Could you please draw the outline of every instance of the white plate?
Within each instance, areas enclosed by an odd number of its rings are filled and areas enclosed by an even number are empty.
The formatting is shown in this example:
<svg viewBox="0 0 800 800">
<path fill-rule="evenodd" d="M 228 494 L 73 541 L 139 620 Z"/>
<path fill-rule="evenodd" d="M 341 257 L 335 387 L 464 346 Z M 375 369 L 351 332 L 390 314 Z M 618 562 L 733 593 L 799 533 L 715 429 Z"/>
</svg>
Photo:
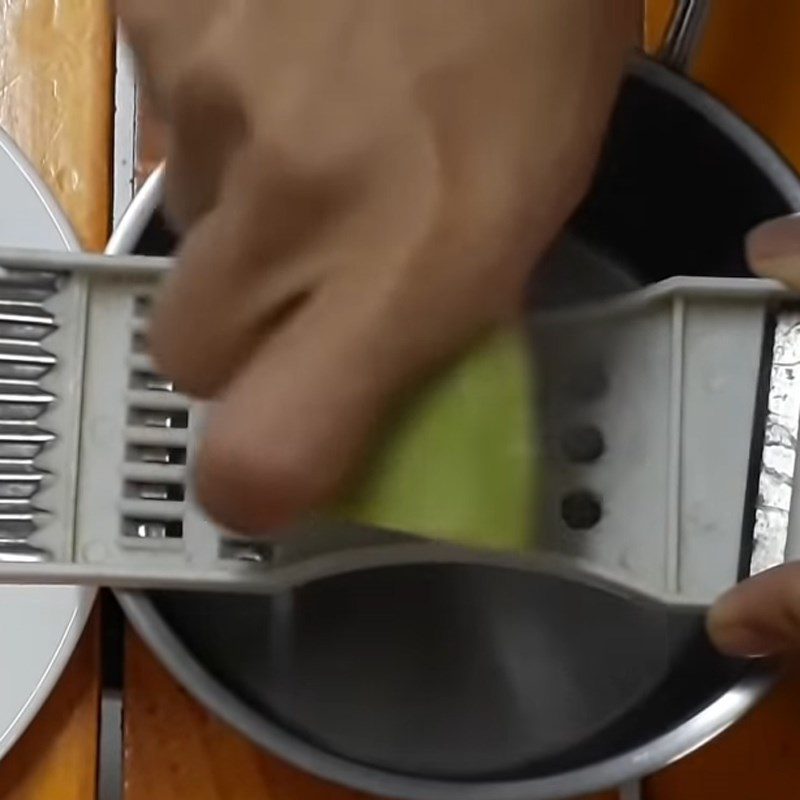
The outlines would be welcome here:
<svg viewBox="0 0 800 800">
<path fill-rule="evenodd" d="M 6 754 L 35 716 L 55 684 L 76 645 L 87 619 L 95 594 L 94 590 L 75 587 L 0 586 L 0 757 Z M 60 250 L 80 249 L 78 240 L 53 198 L 35 171 L 6 134 L 0 129 L 0 246 L 27 246 Z"/>
</svg>

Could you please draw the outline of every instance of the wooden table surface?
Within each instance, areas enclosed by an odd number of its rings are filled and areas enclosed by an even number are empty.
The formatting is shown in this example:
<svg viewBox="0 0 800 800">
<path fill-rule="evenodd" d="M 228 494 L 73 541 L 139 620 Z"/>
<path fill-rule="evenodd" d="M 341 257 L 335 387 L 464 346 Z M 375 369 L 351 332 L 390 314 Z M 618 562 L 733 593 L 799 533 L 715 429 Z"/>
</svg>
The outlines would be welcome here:
<svg viewBox="0 0 800 800">
<path fill-rule="evenodd" d="M 0 0 L 0 123 L 14 135 L 53 188 L 88 247 L 101 248 L 108 234 L 113 31 L 102 0 Z M 317 780 L 260 751 L 194 702 L 164 670 L 134 633 L 127 631 L 124 692 L 125 800 L 252 800 L 355 800 L 364 796 Z M 698 61 L 696 75 L 771 138 L 795 164 L 800 163 L 800 4 L 795 0 L 724 0 L 716 3 L 708 35 Z M 800 674 L 788 677 L 755 712 L 713 743 L 645 782 L 645 800 L 789 800 L 800 795 Z M 100 675 L 98 614 L 94 615 L 61 681 L 33 724 L 0 766 L 0 800 L 91 800 L 95 795 Z M 670 0 L 647 0 L 646 35 L 649 45 L 658 40 Z M 613 800 L 617 793 L 607 793 L 591 800 Z M 153 141 L 149 143 L 146 163 L 153 161 Z"/>
</svg>

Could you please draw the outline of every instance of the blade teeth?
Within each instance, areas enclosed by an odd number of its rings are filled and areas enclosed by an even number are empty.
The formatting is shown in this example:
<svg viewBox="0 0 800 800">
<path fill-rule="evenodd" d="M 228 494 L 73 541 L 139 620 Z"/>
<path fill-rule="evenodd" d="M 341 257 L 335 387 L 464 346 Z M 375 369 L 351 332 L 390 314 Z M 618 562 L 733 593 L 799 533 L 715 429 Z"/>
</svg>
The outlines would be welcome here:
<svg viewBox="0 0 800 800">
<path fill-rule="evenodd" d="M 0 380 L 0 403 L 5 403 L 12 404 L 47 405 L 53 402 L 56 398 L 54 394 L 41 390 L 36 384 L 30 388 L 23 386 L 8 386 L 6 380 Z"/>
<path fill-rule="evenodd" d="M 0 501 L 0 513 L 27 513 L 44 514 L 48 512 L 36 506 L 28 498 L 5 498 Z"/>
<path fill-rule="evenodd" d="M 32 461 L 40 454 L 45 445 L 39 442 L 5 442 L 0 440 L 0 459 L 29 459 Z"/>
<path fill-rule="evenodd" d="M 36 532 L 41 526 L 44 520 L 41 515 L 31 514 L 6 514 L 0 513 L 0 538 L 16 537 L 25 538 Z"/>
<path fill-rule="evenodd" d="M 0 360 L 7 362 L 34 363 L 39 363 L 51 365 L 56 362 L 56 356 L 44 348 L 40 342 L 16 338 L 0 338 Z"/>
<path fill-rule="evenodd" d="M 41 485 L 49 475 L 46 471 L 38 469 L 32 465 L 23 465 L 11 466 L 5 465 L 0 471 L 0 485 L 27 484 Z"/>
<path fill-rule="evenodd" d="M 20 270 L 10 269 L 0 265 L 0 285 L 16 290 L 35 289 L 46 291 L 51 295 L 58 291 L 59 283 L 64 278 L 55 272 Z"/>
<path fill-rule="evenodd" d="M 58 329 L 59 325 L 46 303 L 60 288 L 64 277 L 54 273 L 32 273 L 4 268 L 0 263 L 0 562 L 38 562 L 50 560 L 50 551 L 29 544 L 26 539 L 47 524 L 50 515 L 33 502 L 37 494 L 50 483 L 51 474 L 37 465 L 36 460 L 47 446 L 55 440 L 57 434 L 42 427 L 38 420 L 58 398 L 43 387 L 40 381 L 57 365 L 57 356 L 43 346 L 43 341 Z"/>
<path fill-rule="evenodd" d="M 38 342 L 45 338 L 58 328 L 55 317 L 43 304 L 31 302 L 14 302 L 0 298 L 0 338 L 15 339 Z"/>
<path fill-rule="evenodd" d="M 0 480 L 0 502 L 4 502 L 11 499 L 24 499 L 28 500 L 34 497 L 41 487 L 41 481 L 16 480 L 5 482 Z"/>
<path fill-rule="evenodd" d="M 56 326 L 55 317 L 44 305 L 34 304 L 13 303 L 0 300 L 0 322 L 8 322 L 41 325 L 53 327 Z"/>
<path fill-rule="evenodd" d="M 32 421 L 38 419 L 44 412 L 56 399 L 56 395 L 42 389 L 37 381 L 3 378 L 0 382 L 0 418 L 7 421 Z"/>
<path fill-rule="evenodd" d="M 41 302 L 17 298 L 8 299 L 4 297 L 0 297 L 0 312 L 13 313 L 23 313 L 32 316 L 54 318 L 52 314 L 46 306 Z"/>
<path fill-rule="evenodd" d="M 52 297 L 54 293 L 51 289 L 42 286 L 18 285 L 9 284 L 8 282 L 0 281 L 0 302 L 29 303 L 42 304 Z"/>
<path fill-rule="evenodd" d="M 0 480 L 5 474 L 26 473 L 47 474 L 47 471 L 36 467 L 32 458 L 21 457 L 5 457 L 0 459 Z"/>
<path fill-rule="evenodd" d="M 23 443 L 32 442 L 46 444 L 52 442 L 57 437 L 54 433 L 40 427 L 37 422 L 29 421 L 17 421 L 0 419 L 0 442 L 14 442 Z"/>
<path fill-rule="evenodd" d="M 6 419 L 23 422 L 36 420 L 43 414 L 48 405 L 26 403 L 4 402 L 0 397 L 0 415 Z"/>
<path fill-rule="evenodd" d="M 50 552 L 46 550 L 32 545 L 25 541 L 20 541 L 11 537 L 0 537 L 0 563 L 39 563 L 49 561 L 51 557 Z"/>
<path fill-rule="evenodd" d="M 15 338 L 33 341 L 41 341 L 56 329 L 57 327 L 38 324 L 4 321 L 0 315 L 0 337 L 7 338 Z"/>
<path fill-rule="evenodd" d="M 22 363 L 14 362 L 4 362 L 0 361 L 0 379 L 19 379 L 37 381 L 44 377 L 50 372 L 54 365 Z"/>
<path fill-rule="evenodd" d="M 60 284 L 63 279 L 53 273 L 38 273 L 9 270 L 0 266 L 0 301 L 7 306 L 21 304 L 29 306 L 33 304 L 41 305 L 53 296 L 60 289 Z"/>
</svg>

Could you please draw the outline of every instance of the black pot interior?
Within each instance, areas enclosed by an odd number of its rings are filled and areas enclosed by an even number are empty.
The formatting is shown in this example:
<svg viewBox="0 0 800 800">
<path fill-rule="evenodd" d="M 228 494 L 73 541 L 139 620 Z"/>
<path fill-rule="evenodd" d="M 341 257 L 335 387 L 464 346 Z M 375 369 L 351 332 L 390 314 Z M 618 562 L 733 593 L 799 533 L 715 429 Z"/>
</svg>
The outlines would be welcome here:
<svg viewBox="0 0 800 800">
<path fill-rule="evenodd" d="M 707 643 L 699 617 L 631 603 L 589 587 L 497 568 L 440 565 L 389 568 L 326 580 L 276 599 L 167 593 L 152 596 L 157 609 L 198 661 L 242 703 L 263 717 L 265 728 L 277 726 L 326 752 L 398 773 L 466 781 L 551 774 L 622 753 L 685 721 L 743 676 L 745 666 L 720 658 Z M 626 81 L 592 193 L 570 223 L 566 241 L 539 271 L 533 289 L 541 294 L 558 278 L 556 265 L 577 252 L 589 254 L 587 280 L 591 283 L 591 264 L 601 260 L 638 284 L 676 275 L 746 276 L 742 247 L 743 235 L 756 222 L 794 209 L 799 191 L 791 173 L 763 144 L 744 150 L 741 126 L 716 113 L 713 101 L 692 107 L 684 98 L 698 90 L 652 66 Z M 176 243 L 157 214 L 139 243 L 138 252 L 168 253 Z"/>
</svg>

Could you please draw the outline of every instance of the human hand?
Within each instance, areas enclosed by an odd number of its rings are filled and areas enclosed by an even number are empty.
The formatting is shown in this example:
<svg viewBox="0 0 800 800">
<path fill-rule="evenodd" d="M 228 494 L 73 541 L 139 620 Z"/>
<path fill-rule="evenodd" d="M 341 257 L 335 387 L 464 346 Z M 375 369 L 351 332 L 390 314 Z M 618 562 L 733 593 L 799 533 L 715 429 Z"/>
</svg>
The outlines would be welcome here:
<svg viewBox="0 0 800 800">
<path fill-rule="evenodd" d="M 768 656 L 800 651 L 800 563 L 792 563 L 762 573 L 735 587 L 718 600 L 709 615 L 708 626 L 711 637 L 720 650 L 730 655 L 745 657 Z M 755 228 L 747 238 L 747 256 L 752 270 L 760 275 L 782 281 L 793 289 L 800 290 L 800 216 L 789 216 L 770 221 Z"/>
<path fill-rule="evenodd" d="M 494 324 L 516 313 L 527 274 L 576 206 L 588 185 L 634 31 L 636 0 L 473 0 L 116 0 L 154 105 L 168 125 L 167 210 L 184 234 L 177 269 L 164 290 L 151 330 L 151 344 L 159 366 L 190 394 L 216 399 L 195 469 L 199 500 L 218 521 L 244 532 L 262 532 L 334 497 L 358 467 L 376 426 L 399 394 Z"/>
</svg>

